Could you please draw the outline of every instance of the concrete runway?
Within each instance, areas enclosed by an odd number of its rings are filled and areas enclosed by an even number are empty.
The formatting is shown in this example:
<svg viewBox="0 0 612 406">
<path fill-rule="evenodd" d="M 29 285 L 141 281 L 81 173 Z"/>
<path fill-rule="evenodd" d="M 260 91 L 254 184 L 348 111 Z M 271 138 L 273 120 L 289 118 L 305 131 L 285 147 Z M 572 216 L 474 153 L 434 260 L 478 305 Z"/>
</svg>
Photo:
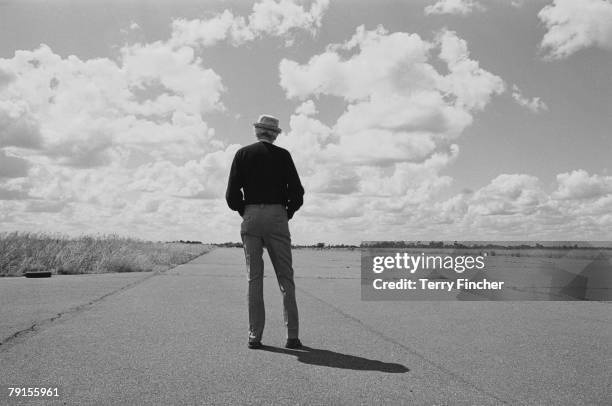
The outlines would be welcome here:
<svg viewBox="0 0 612 406">
<path fill-rule="evenodd" d="M 0 404 L 164 404 L 309 404 L 522 405 L 612 405 L 612 315 L 610 303 L 596 302 L 365 302 L 360 300 L 359 252 L 294 250 L 294 259 L 302 341 L 309 349 L 285 350 L 280 295 L 271 265 L 267 261 L 265 286 L 267 317 L 263 350 L 247 349 L 246 281 L 243 254 L 241 249 L 216 249 L 192 262 L 139 281 L 59 317 L 0 345 Z M 60 396 L 55 402 L 32 398 L 8 398 L 8 387 L 58 387 Z M 13 310 L 0 312 L 0 317 L 9 318 L 20 312 L 18 303 Z"/>
<path fill-rule="evenodd" d="M 90 274 L 72 275 L 55 275 L 51 278 L 38 278 L 26 279 L 22 277 L 12 277 L 0 278 L 0 343 L 14 340 L 14 335 L 23 335 L 61 317 L 65 317 L 71 313 L 80 311 L 104 297 L 121 289 L 126 289 L 146 278 L 154 276 L 151 272 Z"/>
</svg>

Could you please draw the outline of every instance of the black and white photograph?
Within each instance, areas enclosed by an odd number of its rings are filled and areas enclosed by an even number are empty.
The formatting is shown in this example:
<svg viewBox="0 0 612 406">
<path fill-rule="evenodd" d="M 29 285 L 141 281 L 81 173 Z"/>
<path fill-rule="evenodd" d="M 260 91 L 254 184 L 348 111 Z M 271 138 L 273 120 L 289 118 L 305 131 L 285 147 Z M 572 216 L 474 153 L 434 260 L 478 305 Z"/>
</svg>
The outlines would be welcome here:
<svg viewBox="0 0 612 406">
<path fill-rule="evenodd" d="M 612 0 L 0 0 L 0 405 L 599 405 L 612 406 Z"/>
</svg>

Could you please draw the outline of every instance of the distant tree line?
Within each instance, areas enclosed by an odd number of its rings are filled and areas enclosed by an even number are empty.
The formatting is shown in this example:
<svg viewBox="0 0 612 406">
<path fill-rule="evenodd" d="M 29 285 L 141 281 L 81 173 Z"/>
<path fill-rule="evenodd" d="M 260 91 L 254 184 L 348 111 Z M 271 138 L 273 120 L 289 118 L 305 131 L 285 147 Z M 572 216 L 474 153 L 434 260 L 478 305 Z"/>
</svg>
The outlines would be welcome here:
<svg viewBox="0 0 612 406">
<path fill-rule="evenodd" d="M 575 244 L 545 245 L 538 243 L 534 245 L 525 244 L 507 245 L 489 243 L 481 244 L 479 243 L 465 244 L 455 241 L 454 242 L 434 241 L 424 242 L 426 241 L 372 241 L 370 242 L 363 242 L 359 247 L 384 248 L 424 248 L 447 249 L 510 249 L 515 250 L 538 249 L 570 250 L 577 249 L 591 249 L 595 250 L 610 249 L 610 247 L 587 246 Z"/>
<path fill-rule="evenodd" d="M 344 244 L 327 244 L 323 242 L 319 242 L 315 244 L 305 245 L 292 245 L 293 248 L 305 248 L 326 249 L 356 249 L 360 247 L 358 245 Z"/>
<path fill-rule="evenodd" d="M 360 247 L 358 245 L 342 244 L 328 244 L 321 242 L 317 243 L 308 245 L 292 244 L 292 248 L 300 249 L 301 248 L 331 249 L 355 249 Z M 242 242 L 226 242 L 222 243 L 214 243 L 210 244 L 218 247 L 237 248 L 242 248 L 243 246 Z"/>
<path fill-rule="evenodd" d="M 573 250 L 577 249 L 586 250 L 593 250 L 610 249 L 610 247 L 587 246 L 575 244 L 545 245 L 538 243 L 534 245 L 524 244 L 508 245 L 489 243 L 473 243 L 467 244 L 456 241 L 452 242 L 444 241 L 371 241 L 369 242 L 363 242 L 359 245 L 347 244 L 330 244 L 322 242 L 311 244 L 292 244 L 292 248 L 300 249 L 304 248 L 325 249 L 344 249 L 373 248 L 394 248 L 398 249 L 411 248 L 452 249 L 487 249 L 491 250 L 495 249 L 508 250 L 545 249 L 556 250 Z M 211 243 L 207 244 L 212 246 L 232 248 L 243 248 L 242 242 L 224 242 L 222 243 Z M 171 242 L 190 244 L 204 244 L 200 241 L 179 240 Z"/>
<path fill-rule="evenodd" d="M 210 244 L 218 247 L 237 248 L 241 248 L 243 247 L 243 243 L 241 242 L 226 242 L 222 243 L 216 243 Z"/>
</svg>

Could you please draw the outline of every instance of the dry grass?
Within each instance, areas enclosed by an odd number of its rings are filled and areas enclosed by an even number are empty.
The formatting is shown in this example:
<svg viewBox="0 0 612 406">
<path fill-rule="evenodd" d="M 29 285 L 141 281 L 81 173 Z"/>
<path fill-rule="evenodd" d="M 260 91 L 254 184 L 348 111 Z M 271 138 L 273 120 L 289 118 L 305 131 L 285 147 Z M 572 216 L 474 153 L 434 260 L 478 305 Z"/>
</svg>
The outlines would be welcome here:
<svg viewBox="0 0 612 406">
<path fill-rule="evenodd" d="M 49 270 L 58 274 L 74 274 L 153 271 L 164 270 L 186 262 L 212 249 L 211 245 L 152 242 L 114 236 L 103 236 L 97 237 L 85 236 L 71 239 L 63 236 L 55 236 L 39 233 L 14 233 L 0 233 L 0 276 L 20 276 L 27 270 Z"/>
</svg>

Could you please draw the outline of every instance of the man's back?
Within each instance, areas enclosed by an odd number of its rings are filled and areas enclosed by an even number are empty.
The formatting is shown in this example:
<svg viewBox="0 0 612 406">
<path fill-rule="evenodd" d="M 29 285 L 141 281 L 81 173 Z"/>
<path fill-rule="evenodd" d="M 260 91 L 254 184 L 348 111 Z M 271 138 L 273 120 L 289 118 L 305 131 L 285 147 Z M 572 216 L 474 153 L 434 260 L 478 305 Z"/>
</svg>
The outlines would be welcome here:
<svg viewBox="0 0 612 406">
<path fill-rule="evenodd" d="M 238 211 L 242 214 L 245 204 L 281 204 L 287 207 L 289 218 L 302 205 L 304 191 L 294 164 L 290 154 L 287 150 L 264 141 L 259 141 L 238 150 L 233 161 L 226 195 L 226 199 L 230 208 Z"/>
<path fill-rule="evenodd" d="M 283 316 L 287 332 L 286 348 L 294 349 L 303 347 L 299 338 L 299 318 L 295 294 L 294 273 L 292 265 L 291 238 L 288 221 L 303 203 L 304 191 L 290 153 L 286 150 L 272 144 L 282 130 L 278 127 L 279 120 L 273 116 L 261 115 L 258 121 L 254 124 L 256 136 L 260 141 L 242 148 L 236 152 L 231 167 L 226 196 L 226 201 L 231 209 L 239 212 L 243 219 L 240 229 L 240 233 L 244 248 L 248 279 L 249 337 L 248 346 L 252 349 L 262 348 L 261 341 L 265 323 L 265 308 L 263 298 L 263 275 L 264 271 L 263 252 L 264 245 L 272 262 L 283 298 Z"/>
</svg>

